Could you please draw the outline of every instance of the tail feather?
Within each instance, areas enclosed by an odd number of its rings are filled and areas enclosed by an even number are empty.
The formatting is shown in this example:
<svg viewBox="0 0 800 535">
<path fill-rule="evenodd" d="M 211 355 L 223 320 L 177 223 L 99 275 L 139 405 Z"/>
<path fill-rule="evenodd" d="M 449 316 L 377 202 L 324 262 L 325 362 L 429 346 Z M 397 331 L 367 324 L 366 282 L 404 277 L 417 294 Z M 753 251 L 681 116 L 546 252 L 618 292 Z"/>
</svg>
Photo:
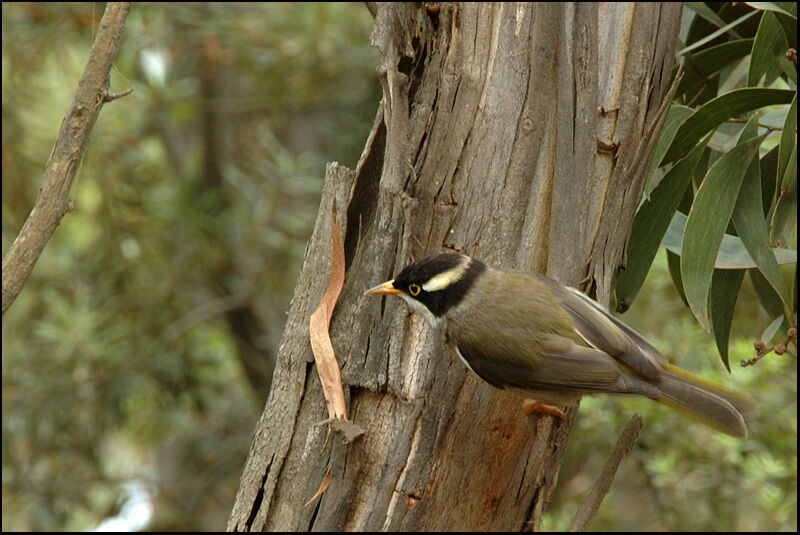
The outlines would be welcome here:
<svg viewBox="0 0 800 535">
<path fill-rule="evenodd" d="M 657 401 L 687 414 L 708 426 L 735 437 L 742 438 L 747 437 L 747 429 L 742 413 L 751 411 L 755 409 L 755 404 L 747 397 L 704 380 L 685 371 L 671 366 L 667 366 L 657 386 L 664 396 Z"/>
<path fill-rule="evenodd" d="M 756 402 L 746 395 L 734 391 L 700 377 L 685 370 L 672 365 L 668 365 L 664 367 L 668 373 L 682 378 L 691 383 L 710 391 L 726 400 L 736 408 L 740 413 L 745 414 L 753 412 L 758 406 Z"/>
</svg>

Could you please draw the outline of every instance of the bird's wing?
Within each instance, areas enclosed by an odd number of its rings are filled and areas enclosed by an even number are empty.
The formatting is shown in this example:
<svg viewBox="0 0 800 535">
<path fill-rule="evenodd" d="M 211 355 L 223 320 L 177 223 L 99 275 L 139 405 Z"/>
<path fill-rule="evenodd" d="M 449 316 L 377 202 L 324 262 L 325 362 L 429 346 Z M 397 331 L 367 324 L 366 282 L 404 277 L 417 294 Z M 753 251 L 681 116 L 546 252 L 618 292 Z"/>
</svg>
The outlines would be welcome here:
<svg viewBox="0 0 800 535">
<path fill-rule="evenodd" d="M 575 344 L 572 340 L 553 334 L 544 336 L 541 356 L 534 365 L 529 359 L 519 358 L 518 354 L 497 353 L 491 348 L 492 354 L 488 354 L 469 340 L 460 342 L 456 348 L 473 370 L 486 381 L 500 388 L 511 388 L 535 392 L 598 393 L 634 394 L 660 398 L 658 390 L 644 381 L 623 373 L 612 358 L 600 350 Z"/>
<path fill-rule="evenodd" d="M 575 331 L 575 323 L 568 308 L 562 304 L 564 298 L 556 294 L 558 287 L 565 294 L 563 287 L 555 286 L 553 291 L 548 291 L 549 285 L 531 284 L 527 274 L 492 271 L 485 273 L 483 291 L 467 296 L 464 303 L 447 315 L 448 338 L 471 368 L 486 381 L 498 387 L 511 387 L 534 391 L 601 392 L 625 393 L 634 387 L 626 384 L 626 375 L 615 360 L 600 348 L 585 347 L 579 343 L 581 339 Z M 491 310 L 492 322 L 486 322 L 486 314 Z M 632 393 L 640 391 L 638 386 Z"/>
<path fill-rule="evenodd" d="M 657 379 L 661 376 L 662 368 L 669 363 L 662 353 L 637 332 L 617 319 L 598 303 L 574 288 L 562 286 L 547 277 L 533 274 L 548 285 L 572 318 L 577 332 L 588 344 L 610 355 L 634 371 L 651 380 Z"/>
</svg>

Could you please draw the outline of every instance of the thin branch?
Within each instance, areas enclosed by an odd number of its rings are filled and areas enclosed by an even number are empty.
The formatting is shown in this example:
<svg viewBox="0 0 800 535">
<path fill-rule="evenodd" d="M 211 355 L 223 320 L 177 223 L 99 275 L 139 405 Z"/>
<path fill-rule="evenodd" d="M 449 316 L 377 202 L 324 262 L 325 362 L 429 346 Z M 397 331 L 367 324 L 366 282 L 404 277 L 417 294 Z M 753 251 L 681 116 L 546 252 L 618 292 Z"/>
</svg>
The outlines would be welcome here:
<svg viewBox="0 0 800 535">
<path fill-rule="evenodd" d="M 629 454 L 642 428 L 642 417 L 636 412 L 628 422 L 621 434 L 613 451 L 607 461 L 594 486 L 580 507 L 572 524 L 571 531 L 586 531 L 591 524 L 611 485 L 623 458 Z"/>
<path fill-rule="evenodd" d="M 74 99 L 62 122 L 58 136 L 48 162 L 39 195 L 22 229 L 3 260 L 2 267 L 2 314 L 6 311 L 19 294 L 44 248 L 63 217 L 70 209 L 69 196 L 72 183 L 77 173 L 91 132 L 103 105 L 111 95 L 115 98 L 123 95 L 108 93 L 110 70 L 118 51 L 125 20 L 131 7 L 132 2 L 111 2 L 107 6 L 99 26 L 96 39 L 78 84 Z"/>
<path fill-rule="evenodd" d="M 772 352 L 778 355 L 782 355 L 789 351 L 790 351 L 790 344 L 794 344 L 796 349 L 797 341 L 797 327 L 792 327 L 787 330 L 787 335 L 784 341 L 775 345 L 776 346 L 769 347 L 761 340 L 757 341 L 753 344 L 756 351 L 756 357 L 749 359 L 740 361 L 741 367 L 753 366 L 762 358 Z"/>
<path fill-rule="evenodd" d="M 105 102 L 110 102 L 117 99 L 127 96 L 133 92 L 133 87 L 119 92 L 113 92 L 104 91 L 103 96 Z"/>
<path fill-rule="evenodd" d="M 776 131 L 782 131 L 784 127 L 780 126 L 776 126 L 760 123 L 758 123 L 758 127 L 767 129 L 770 133 Z M 729 119 L 724 122 L 731 123 L 739 123 L 746 124 L 748 121 L 748 119 L 744 117 L 734 117 Z"/>
</svg>

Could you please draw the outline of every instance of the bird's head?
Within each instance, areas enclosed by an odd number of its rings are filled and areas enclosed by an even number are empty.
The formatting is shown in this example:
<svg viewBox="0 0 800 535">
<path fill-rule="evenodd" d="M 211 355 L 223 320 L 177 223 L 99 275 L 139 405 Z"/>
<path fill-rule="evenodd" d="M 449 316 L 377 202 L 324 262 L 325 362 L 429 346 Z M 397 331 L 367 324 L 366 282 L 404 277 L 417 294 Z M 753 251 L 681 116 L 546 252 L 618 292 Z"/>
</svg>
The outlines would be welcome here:
<svg viewBox="0 0 800 535">
<path fill-rule="evenodd" d="M 420 312 L 433 325 L 438 324 L 444 314 L 463 299 L 477 278 L 487 268 L 482 262 L 457 253 L 440 253 L 407 266 L 394 278 L 366 291 L 364 296 L 379 295 L 395 295 L 401 297 L 416 311 Z"/>
</svg>

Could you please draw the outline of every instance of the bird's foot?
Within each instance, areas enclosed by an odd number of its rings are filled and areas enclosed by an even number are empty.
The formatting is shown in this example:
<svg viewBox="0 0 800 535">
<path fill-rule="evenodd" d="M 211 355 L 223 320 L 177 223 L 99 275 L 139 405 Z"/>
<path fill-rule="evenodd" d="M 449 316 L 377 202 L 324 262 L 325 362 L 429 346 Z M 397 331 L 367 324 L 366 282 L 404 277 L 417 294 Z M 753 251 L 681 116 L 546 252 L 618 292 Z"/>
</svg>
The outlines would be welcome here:
<svg viewBox="0 0 800 535">
<path fill-rule="evenodd" d="M 557 407 L 538 401 L 530 399 L 526 399 L 523 403 L 523 410 L 527 416 L 531 416 L 533 413 L 546 414 L 561 419 L 565 418 L 565 413 Z"/>
</svg>

